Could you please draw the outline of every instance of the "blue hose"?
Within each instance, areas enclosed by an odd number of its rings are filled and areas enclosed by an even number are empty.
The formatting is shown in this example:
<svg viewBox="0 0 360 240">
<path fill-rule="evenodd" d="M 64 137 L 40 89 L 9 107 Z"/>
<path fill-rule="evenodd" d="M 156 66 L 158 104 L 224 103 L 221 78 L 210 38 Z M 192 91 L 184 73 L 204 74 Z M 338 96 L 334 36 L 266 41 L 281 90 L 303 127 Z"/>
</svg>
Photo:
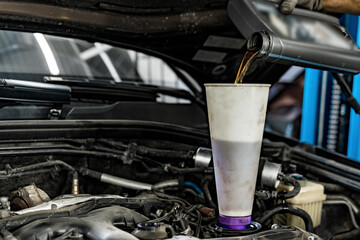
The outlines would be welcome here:
<svg viewBox="0 0 360 240">
<path fill-rule="evenodd" d="M 194 183 L 189 181 L 185 181 L 187 182 L 184 182 L 184 186 L 187 186 L 192 188 L 199 194 L 203 196 L 203 191 L 199 188 L 201 187 L 199 187 Z"/>
</svg>

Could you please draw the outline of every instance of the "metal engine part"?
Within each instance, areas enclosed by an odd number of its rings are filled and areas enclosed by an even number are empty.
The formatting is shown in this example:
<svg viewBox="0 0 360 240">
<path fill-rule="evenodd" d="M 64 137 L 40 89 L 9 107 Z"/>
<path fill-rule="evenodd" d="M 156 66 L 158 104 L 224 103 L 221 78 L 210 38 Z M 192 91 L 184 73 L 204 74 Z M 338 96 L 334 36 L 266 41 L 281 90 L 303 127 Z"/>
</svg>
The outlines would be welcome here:
<svg viewBox="0 0 360 240">
<path fill-rule="evenodd" d="M 133 231 L 132 234 L 138 238 L 142 240 L 147 240 L 164 239 L 168 238 L 169 233 L 174 236 L 175 235 L 174 231 L 170 225 L 158 223 L 148 222 L 144 222 L 146 223 L 140 223 L 138 224 L 138 228 Z"/>
<path fill-rule="evenodd" d="M 19 189 L 11 193 L 9 198 L 11 210 L 14 211 L 20 210 L 32 207 L 39 205 L 50 200 L 49 196 L 42 190 L 38 188 L 37 188 L 35 184 L 33 184 Z"/>
<path fill-rule="evenodd" d="M 266 161 L 263 168 L 261 178 L 261 182 L 263 186 L 275 189 L 277 188 L 280 182 L 278 178 L 278 175 L 281 171 L 281 165 L 279 164 Z"/>
<path fill-rule="evenodd" d="M 40 211 L 44 211 L 54 209 L 54 208 L 59 209 L 86 202 L 91 201 L 95 201 L 101 199 L 123 199 L 125 198 L 120 196 L 114 195 L 100 195 L 102 196 L 92 195 L 83 194 L 81 195 L 63 195 L 56 198 L 50 201 L 48 201 L 34 207 L 29 208 L 21 210 L 15 212 L 15 214 L 19 215 L 37 212 Z"/>
<path fill-rule="evenodd" d="M 193 158 L 195 162 L 195 167 L 208 167 L 212 159 L 212 150 L 208 148 L 200 147 L 199 147 L 196 152 Z"/>
<path fill-rule="evenodd" d="M 83 235 L 85 239 L 104 239 L 108 240 L 123 239 L 137 239 L 136 237 L 114 226 L 114 223 L 122 225 L 125 228 L 134 227 L 141 222 L 148 221 L 149 219 L 141 214 L 127 208 L 118 206 L 112 206 L 110 207 L 102 208 L 94 210 L 80 217 L 64 217 L 43 219 L 34 221 L 17 230 L 12 234 L 18 239 L 53 239 L 57 237 L 62 236 L 76 230 L 77 235 Z"/>
</svg>

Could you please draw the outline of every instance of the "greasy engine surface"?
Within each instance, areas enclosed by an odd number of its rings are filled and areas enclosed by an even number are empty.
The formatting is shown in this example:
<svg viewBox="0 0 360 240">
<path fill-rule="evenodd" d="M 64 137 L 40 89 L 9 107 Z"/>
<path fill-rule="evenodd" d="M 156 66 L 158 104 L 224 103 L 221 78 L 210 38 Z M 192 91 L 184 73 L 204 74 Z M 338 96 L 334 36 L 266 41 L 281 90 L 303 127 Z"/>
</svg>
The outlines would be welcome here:
<svg viewBox="0 0 360 240">
<path fill-rule="evenodd" d="M 199 147 L 210 147 L 206 145 L 197 145 L 190 141 L 177 142 L 173 140 L 159 139 L 155 141 L 147 139 L 99 139 L 90 138 L 86 139 L 62 139 L 26 140 L 0 143 L 1 161 L 0 165 L 1 193 L 1 224 L 3 237 L 9 239 L 163 239 L 167 238 L 184 239 L 191 237 L 206 238 L 228 237 L 239 239 L 307 239 L 311 237 L 320 239 L 317 235 L 299 228 L 274 223 L 272 210 L 279 209 L 277 213 L 298 214 L 297 210 L 285 204 L 286 197 L 292 197 L 295 191 L 284 192 L 272 190 L 258 182 L 254 204 L 253 217 L 254 221 L 249 229 L 238 231 L 229 231 L 218 226 L 217 198 L 211 158 L 206 165 L 196 162 L 196 155 Z M 352 222 L 348 215 L 341 215 L 342 207 L 335 208 L 324 205 L 321 225 L 312 231 L 327 238 L 341 231 L 352 230 Z M 264 140 L 261 159 L 282 164 L 284 173 L 302 172 L 294 163 L 288 161 L 290 148 L 285 145 Z M 334 218 L 340 219 L 344 223 L 341 227 L 335 225 Z M 293 181 L 283 173 L 281 180 L 287 182 Z M 121 181 L 132 181 L 130 185 L 117 184 Z M 333 184 L 342 190 L 346 189 L 339 185 Z M 300 215 L 306 221 L 306 215 Z M 309 222 L 305 222 L 308 231 Z"/>
</svg>

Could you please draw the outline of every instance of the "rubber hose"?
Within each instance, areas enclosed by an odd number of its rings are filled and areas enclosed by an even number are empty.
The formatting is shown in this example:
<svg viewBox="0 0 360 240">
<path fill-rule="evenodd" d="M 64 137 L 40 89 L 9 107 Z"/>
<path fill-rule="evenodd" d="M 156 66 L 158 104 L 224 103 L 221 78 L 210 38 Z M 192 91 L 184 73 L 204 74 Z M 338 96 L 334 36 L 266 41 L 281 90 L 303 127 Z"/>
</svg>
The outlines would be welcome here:
<svg viewBox="0 0 360 240">
<path fill-rule="evenodd" d="M 217 209 L 217 205 L 213 202 L 211 194 L 209 188 L 209 182 L 213 180 L 212 179 L 211 177 L 205 177 L 203 180 L 202 187 L 205 199 L 207 203 L 211 208 L 216 209 Z"/>
<path fill-rule="evenodd" d="M 338 184 L 333 183 L 319 182 L 320 184 L 324 186 L 324 188 L 325 192 L 330 193 L 328 192 L 333 193 L 343 193 L 346 189 L 342 186 Z"/>
<path fill-rule="evenodd" d="M 295 187 L 289 192 L 284 193 L 282 192 L 281 192 L 278 194 L 279 198 L 286 199 L 292 198 L 299 194 L 299 193 L 301 190 L 301 186 L 299 182 L 294 178 L 290 176 L 284 175 L 283 175 L 281 180 L 282 180 L 286 183 L 290 184 Z"/>
<path fill-rule="evenodd" d="M 278 206 L 264 213 L 264 215 L 260 218 L 259 223 L 263 225 L 265 222 L 276 214 L 283 213 L 289 213 L 293 215 L 297 216 L 303 219 L 305 224 L 306 231 L 311 232 L 313 232 L 313 223 L 311 218 L 309 214 L 303 210 L 292 206 Z"/>
</svg>

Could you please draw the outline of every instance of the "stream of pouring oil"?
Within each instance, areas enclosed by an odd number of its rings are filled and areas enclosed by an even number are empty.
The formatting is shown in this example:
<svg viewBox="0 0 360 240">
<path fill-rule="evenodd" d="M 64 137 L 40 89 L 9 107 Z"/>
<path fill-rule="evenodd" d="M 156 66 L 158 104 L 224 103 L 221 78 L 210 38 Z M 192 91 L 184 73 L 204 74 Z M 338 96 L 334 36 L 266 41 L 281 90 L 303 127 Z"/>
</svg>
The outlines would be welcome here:
<svg viewBox="0 0 360 240">
<path fill-rule="evenodd" d="M 245 54 L 242 61 L 240 66 L 235 80 L 235 84 L 237 84 L 242 83 L 246 73 L 248 70 L 250 66 L 255 59 L 259 52 L 258 50 L 248 50 Z"/>
</svg>

